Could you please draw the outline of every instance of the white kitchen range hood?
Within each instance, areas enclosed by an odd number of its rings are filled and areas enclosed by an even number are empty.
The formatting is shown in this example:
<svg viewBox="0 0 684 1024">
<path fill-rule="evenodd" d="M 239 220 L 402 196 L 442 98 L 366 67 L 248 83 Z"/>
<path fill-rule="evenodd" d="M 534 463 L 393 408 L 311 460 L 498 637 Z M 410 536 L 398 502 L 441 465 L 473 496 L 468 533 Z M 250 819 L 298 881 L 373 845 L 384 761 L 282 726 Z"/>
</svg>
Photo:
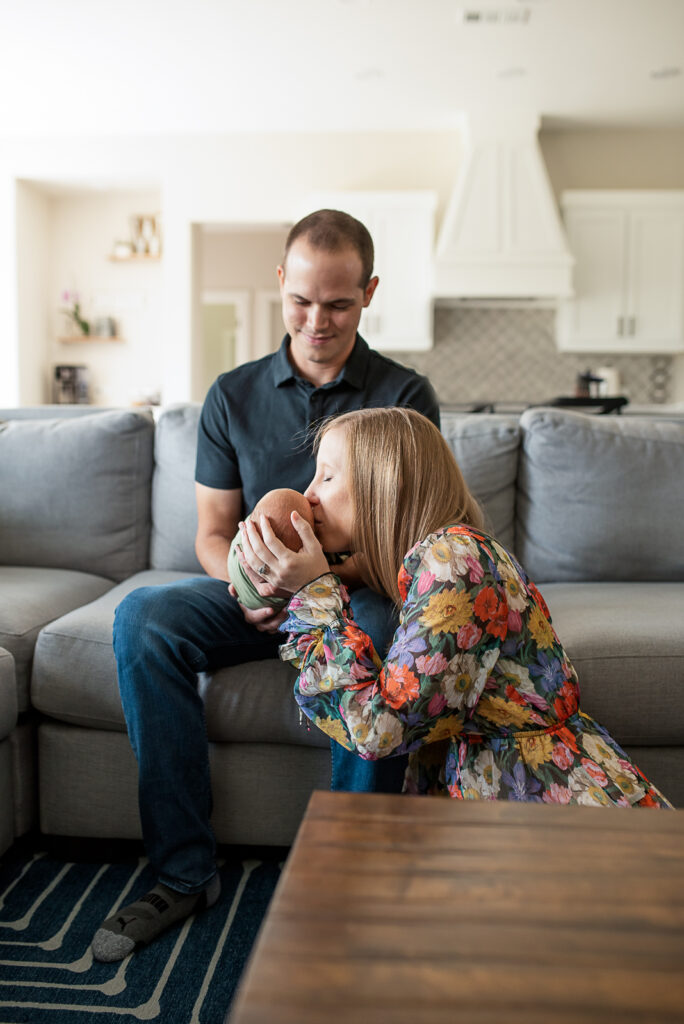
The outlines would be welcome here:
<svg viewBox="0 0 684 1024">
<path fill-rule="evenodd" d="M 572 295 L 572 268 L 574 261 L 569 251 L 538 142 L 539 116 L 516 110 L 463 115 L 464 160 L 438 236 L 434 278 L 434 294 L 437 299 L 556 299 Z"/>
</svg>

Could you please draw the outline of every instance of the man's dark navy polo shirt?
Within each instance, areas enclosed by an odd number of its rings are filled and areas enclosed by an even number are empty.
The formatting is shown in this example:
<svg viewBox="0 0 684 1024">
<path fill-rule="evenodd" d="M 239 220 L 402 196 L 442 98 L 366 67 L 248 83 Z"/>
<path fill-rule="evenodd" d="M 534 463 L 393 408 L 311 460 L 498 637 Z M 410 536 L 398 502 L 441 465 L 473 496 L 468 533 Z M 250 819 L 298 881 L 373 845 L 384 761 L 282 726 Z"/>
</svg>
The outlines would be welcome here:
<svg viewBox="0 0 684 1024">
<path fill-rule="evenodd" d="M 304 492 L 314 475 L 315 463 L 312 453 L 312 427 L 332 415 L 366 407 L 409 406 L 422 413 L 439 426 L 439 409 L 437 397 L 428 379 L 373 350 L 357 335 L 355 346 L 340 375 L 333 381 L 317 387 L 296 374 L 287 356 L 289 339 L 287 335 L 277 352 L 221 375 L 208 392 L 200 417 L 195 479 L 201 484 L 220 489 L 243 489 L 244 515 L 249 512 L 264 493 L 273 488 L 288 487 Z"/>
</svg>

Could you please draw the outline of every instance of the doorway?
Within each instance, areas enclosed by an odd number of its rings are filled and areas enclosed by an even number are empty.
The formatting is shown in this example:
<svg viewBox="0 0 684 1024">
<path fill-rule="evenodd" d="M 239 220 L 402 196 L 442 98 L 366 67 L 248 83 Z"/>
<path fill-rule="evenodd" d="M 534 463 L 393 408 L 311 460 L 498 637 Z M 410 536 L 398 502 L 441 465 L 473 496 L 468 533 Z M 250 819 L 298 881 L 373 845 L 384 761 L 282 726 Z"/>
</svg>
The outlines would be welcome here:
<svg viewBox="0 0 684 1024">
<path fill-rule="evenodd" d="M 276 290 L 258 290 L 255 295 L 254 322 L 254 342 L 255 358 L 275 351 L 279 348 L 285 333 L 285 329 L 282 316 L 282 306 L 280 292 Z"/>
<path fill-rule="evenodd" d="M 250 294 L 248 290 L 226 291 L 204 290 L 201 295 L 200 317 L 201 337 L 200 355 L 198 368 L 200 387 L 204 395 L 218 375 L 232 369 L 250 359 L 250 339 L 251 335 L 250 312 Z"/>
<path fill-rule="evenodd" d="M 276 350 L 284 336 L 276 269 L 282 258 L 290 224 L 237 224 L 215 223 L 196 225 L 193 236 L 195 287 L 194 339 L 196 391 L 203 396 L 219 374 Z"/>
</svg>

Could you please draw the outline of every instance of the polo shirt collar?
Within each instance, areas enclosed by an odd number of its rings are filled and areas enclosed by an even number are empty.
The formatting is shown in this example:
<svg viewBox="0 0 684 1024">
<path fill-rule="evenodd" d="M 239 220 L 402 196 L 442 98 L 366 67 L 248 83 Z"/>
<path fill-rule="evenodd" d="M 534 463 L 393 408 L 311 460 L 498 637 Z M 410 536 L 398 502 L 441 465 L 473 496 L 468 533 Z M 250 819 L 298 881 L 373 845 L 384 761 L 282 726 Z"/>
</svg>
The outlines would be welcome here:
<svg viewBox="0 0 684 1024">
<path fill-rule="evenodd" d="M 341 373 L 333 383 L 337 383 L 342 380 L 360 391 L 364 386 L 370 355 L 370 350 L 364 339 L 357 332 L 355 345 Z M 274 386 L 278 387 L 288 381 L 295 380 L 297 376 L 289 360 L 287 353 L 290 341 L 289 333 L 284 338 L 272 361 Z"/>
<path fill-rule="evenodd" d="M 279 348 L 274 356 L 272 364 L 274 385 L 277 387 L 290 380 L 294 380 L 296 376 L 287 354 L 290 338 L 289 334 L 286 334 Z"/>
</svg>

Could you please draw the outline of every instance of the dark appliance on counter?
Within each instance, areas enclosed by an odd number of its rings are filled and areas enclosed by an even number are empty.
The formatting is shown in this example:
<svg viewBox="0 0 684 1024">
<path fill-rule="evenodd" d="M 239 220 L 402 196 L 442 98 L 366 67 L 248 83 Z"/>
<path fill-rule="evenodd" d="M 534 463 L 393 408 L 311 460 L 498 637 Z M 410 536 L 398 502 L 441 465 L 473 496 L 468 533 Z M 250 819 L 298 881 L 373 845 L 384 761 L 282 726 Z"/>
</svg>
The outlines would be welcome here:
<svg viewBox="0 0 684 1024">
<path fill-rule="evenodd" d="M 542 402 L 512 401 L 501 400 L 446 403 L 441 404 L 441 408 L 446 412 L 466 414 L 493 413 L 511 415 L 519 415 L 527 409 L 545 407 L 563 407 L 597 415 L 612 414 L 619 414 L 628 403 L 626 396 L 596 397 L 558 396 Z"/>
<path fill-rule="evenodd" d="M 57 365 L 55 368 L 53 384 L 53 403 L 58 404 L 90 404 L 89 386 L 88 367 L 81 365 Z"/>
<path fill-rule="evenodd" d="M 628 399 L 624 396 L 599 396 L 593 397 L 581 396 L 573 397 L 557 397 L 547 404 L 556 407 L 562 407 L 590 412 L 600 415 L 613 413 L 620 414 L 622 408 L 628 404 Z"/>
<path fill-rule="evenodd" d="M 580 398 L 595 398 L 601 396 L 601 387 L 603 383 L 603 379 L 600 375 L 593 373 L 589 368 L 585 372 L 577 375 L 575 397 Z"/>
</svg>

